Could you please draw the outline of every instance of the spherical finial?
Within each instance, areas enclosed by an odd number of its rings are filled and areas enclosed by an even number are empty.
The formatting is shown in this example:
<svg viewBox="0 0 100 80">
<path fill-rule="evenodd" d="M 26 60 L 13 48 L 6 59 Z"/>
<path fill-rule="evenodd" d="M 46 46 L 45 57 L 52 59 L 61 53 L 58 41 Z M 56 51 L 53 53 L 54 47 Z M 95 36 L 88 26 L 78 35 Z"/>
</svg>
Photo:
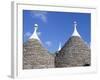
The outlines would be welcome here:
<svg viewBox="0 0 100 80">
<path fill-rule="evenodd" d="M 76 27 L 77 26 L 77 22 L 75 20 L 74 22 L 74 27 Z"/>
<path fill-rule="evenodd" d="M 38 24 L 34 24 L 34 26 L 35 32 L 36 32 L 38 28 Z"/>
<path fill-rule="evenodd" d="M 38 24 L 34 24 L 35 27 L 38 27 Z"/>
<path fill-rule="evenodd" d="M 74 25 L 75 24 L 78 22 L 74 21 Z"/>
</svg>

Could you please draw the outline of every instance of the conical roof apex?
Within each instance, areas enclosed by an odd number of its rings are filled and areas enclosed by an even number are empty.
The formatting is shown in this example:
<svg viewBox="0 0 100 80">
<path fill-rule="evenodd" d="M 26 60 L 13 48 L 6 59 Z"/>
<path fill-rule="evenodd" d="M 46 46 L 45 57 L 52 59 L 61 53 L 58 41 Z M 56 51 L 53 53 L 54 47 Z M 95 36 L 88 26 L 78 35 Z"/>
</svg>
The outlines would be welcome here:
<svg viewBox="0 0 100 80">
<path fill-rule="evenodd" d="M 34 31 L 32 35 L 31 35 L 29 39 L 37 39 L 39 42 L 40 40 L 37 34 L 38 26 L 38 24 L 34 24 Z"/>
<path fill-rule="evenodd" d="M 77 30 L 77 23 L 78 22 L 74 21 L 74 30 L 72 36 L 77 36 L 81 37 Z"/>
</svg>

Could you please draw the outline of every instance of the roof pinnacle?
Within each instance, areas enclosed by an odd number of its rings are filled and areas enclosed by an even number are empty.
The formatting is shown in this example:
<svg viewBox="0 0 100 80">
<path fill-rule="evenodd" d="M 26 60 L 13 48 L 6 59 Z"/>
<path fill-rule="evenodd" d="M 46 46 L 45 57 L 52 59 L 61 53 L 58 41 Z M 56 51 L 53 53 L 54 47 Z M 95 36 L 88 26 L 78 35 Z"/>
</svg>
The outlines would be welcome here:
<svg viewBox="0 0 100 80">
<path fill-rule="evenodd" d="M 77 28 L 77 23 L 78 22 L 74 21 L 74 30 L 72 36 L 79 36 L 80 38 L 80 34 L 78 32 L 76 26 Z"/>
<path fill-rule="evenodd" d="M 40 40 L 37 34 L 38 26 L 38 24 L 34 24 L 34 31 L 30 38 L 28 39 L 36 39 L 40 41 Z"/>
<path fill-rule="evenodd" d="M 60 41 L 58 51 L 62 50 L 61 49 L 61 43 Z"/>
</svg>

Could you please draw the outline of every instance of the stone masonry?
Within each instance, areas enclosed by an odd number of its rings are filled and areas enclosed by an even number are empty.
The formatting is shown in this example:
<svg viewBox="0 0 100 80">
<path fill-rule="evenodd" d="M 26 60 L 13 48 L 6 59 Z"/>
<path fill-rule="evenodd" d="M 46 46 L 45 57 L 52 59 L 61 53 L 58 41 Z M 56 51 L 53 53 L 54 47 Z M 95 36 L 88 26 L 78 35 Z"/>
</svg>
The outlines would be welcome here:
<svg viewBox="0 0 100 80">
<path fill-rule="evenodd" d="M 66 42 L 64 46 L 62 48 L 57 54 L 56 52 L 55 62 L 55 66 L 58 67 L 68 67 L 83 66 L 87 66 L 91 65 L 91 59 L 90 55 L 91 57 L 91 52 L 89 46 L 88 48 L 87 44 L 83 43 L 85 42 L 79 37 L 77 36 L 73 36 L 67 41 L 69 42 Z"/>
<path fill-rule="evenodd" d="M 23 69 L 33 69 L 48 68 L 53 68 L 54 66 L 54 56 L 49 53 L 41 44 L 38 40 L 34 39 L 29 39 L 29 41 L 22 46 L 24 47 L 23 50 L 24 48 L 23 52 L 24 50 L 23 55 Z"/>
</svg>

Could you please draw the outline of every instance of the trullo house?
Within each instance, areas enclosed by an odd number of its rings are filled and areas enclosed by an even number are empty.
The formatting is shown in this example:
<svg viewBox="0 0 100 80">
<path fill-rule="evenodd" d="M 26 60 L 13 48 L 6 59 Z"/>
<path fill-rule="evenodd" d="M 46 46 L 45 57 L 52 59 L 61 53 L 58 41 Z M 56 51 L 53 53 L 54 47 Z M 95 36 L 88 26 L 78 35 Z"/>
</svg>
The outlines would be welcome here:
<svg viewBox="0 0 100 80">
<path fill-rule="evenodd" d="M 91 52 L 89 47 L 86 43 L 82 38 L 80 34 L 78 32 L 76 26 L 77 28 L 77 24 L 75 20 L 74 25 L 74 30 L 72 35 L 67 42 L 65 42 L 64 46 L 56 53 L 55 62 L 55 67 L 70 67 L 83 66 L 87 66 L 91 65 Z"/>
<path fill-rule="evenodd" d="M 42 43 L 37 34 L 38 25 L 36 23 L 34 26 L 34 31 L 32 35 L 31 35 L 29 39 L 25 44 L 24 42 L 23 49 L 23 69 L 32 69 L 47 68 L 53 68 L 54 66 L 54 57 L 49 53 L 47 49 L 45 49 L 42 45 Z"/>
</svg>

